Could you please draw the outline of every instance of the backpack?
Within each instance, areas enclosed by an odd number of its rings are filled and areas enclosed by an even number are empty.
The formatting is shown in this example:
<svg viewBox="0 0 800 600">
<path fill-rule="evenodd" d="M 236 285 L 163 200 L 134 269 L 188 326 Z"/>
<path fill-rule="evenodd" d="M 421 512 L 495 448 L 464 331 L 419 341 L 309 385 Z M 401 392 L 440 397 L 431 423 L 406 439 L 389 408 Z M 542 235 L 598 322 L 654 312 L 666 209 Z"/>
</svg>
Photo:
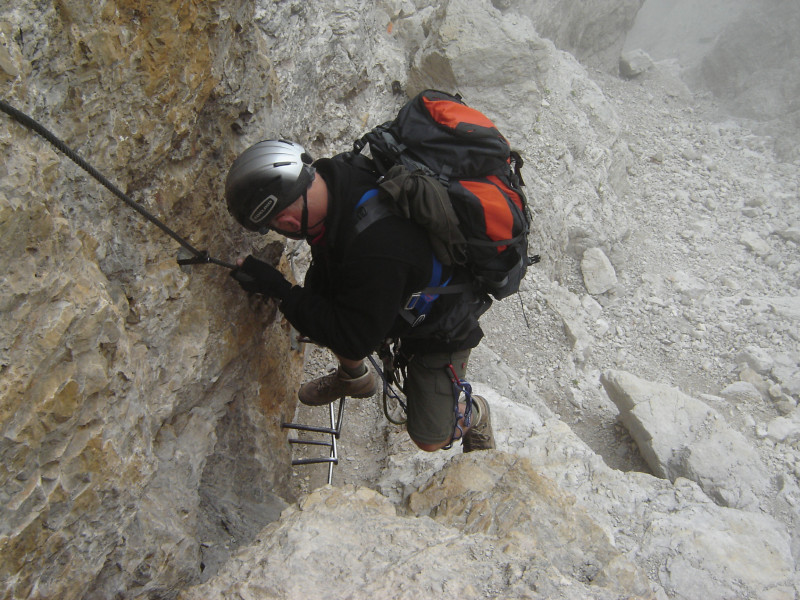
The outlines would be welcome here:
<svg viewBox="0 0 800 600">
<path fill-rule="evenodd" d="M 437 180 L 447 192 L 440 195 L 449 199 L 449 206 L 415 206 L 422 194 L 406 194 L 404 212 L 427 229 L 433 241 L 438 235 L 439 244 L 433 243 L 438 258 L 445 264 L 466 265 L 479 288 L 499 300 L 517 292 L 529 265 L 538 262 L 539 257 L 528 257 L 527 248 L 531 220 L 520 172 L 523 162 L 487 116 L 465 104 L 460 97 L 434 90 L 425 90 L 404 105 L 393 120 L 376 127 L 354 142 L 354 155 L 359 155 L 367 145 L 378 173 L 390 180 L 384 184 L 393 200 L 399 202 L 403 186 L 386 186 L 394 175 L 423 174 Z M 371 219 L 368 214 L 365 223 L 381 217 L 376 213 Z M 362 213 L 368 213 L 369 205 L 361 207 Z M 443 238 L 437 231 L 451 232 Z M 438 201 L 439 193 L 430 194 Z M 441 287 L 436 292 L 446 293 Z M 453 230 L 461 233 L 454 237 Z"/>
</svg>

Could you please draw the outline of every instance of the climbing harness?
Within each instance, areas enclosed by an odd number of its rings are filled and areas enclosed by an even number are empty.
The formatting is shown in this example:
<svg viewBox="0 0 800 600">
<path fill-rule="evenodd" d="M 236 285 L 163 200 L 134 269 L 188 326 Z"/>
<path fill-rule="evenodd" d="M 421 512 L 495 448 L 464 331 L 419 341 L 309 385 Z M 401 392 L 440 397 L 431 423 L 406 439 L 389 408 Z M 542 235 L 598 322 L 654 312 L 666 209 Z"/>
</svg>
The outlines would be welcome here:
<svg viewBox="0 0 800 600">
<path fill-rule="evenodd" d="M 445 368 L 453 386 L 454 409 L 456 422 L 451 442 L 444 449 L 451 449 L 454 441 L 463 440 L 464 431 L 459 423 L 463 418 L 463 424 L 465 428 L 469 428 L 471 424 L 472 407 L 473 405 L 471 384 L 459 377 L 454 366 L 450 362 Z M 459 400 L 463 392 L 465 400 L 465 409 L 463 415 L 459 409 Z M 455 435 L 458 431 L 458 436 Z"/>
<path fill-rule="evenodd" d="M 34 119 L 0 99 L 0 109 L 9 116 L 23 126 L 39 135 L 60 151 L 126 204 L 179 243 L 191 256 L 180 255 L 177 261 L 179 265 L 206 264 L 212 263 L 233 270 L 237 269 L 236 265 L 211 257 L 207 251 L 198 250 L 159 219 L 148 211 L 139 203 L 135 201 L 127 195 L 50 131 Z"/>
<path fill-rule="evenodd" d="M 391 424 L 398 425 L 403 425 L 407 423 L 407 418 L 395 419 L 389 409 L 389 402 L 390 398 L 400 407 L 404 415 L 407 414 L 407 408 L 396 388 L 402 388 L 402 382 L 405 378 L 405 365 L 402 356 L 398 350 L 399 342 L 395 342 L 394 351 L 391 346 L 392 340 L 386 340 L 382 345 L 377 354 L 381 361 L 383 367 L 379 366 L 371 354 L 368 358 L 383 382 L 382 397 L 382 403 L 384 415 Z"/>
</svg>

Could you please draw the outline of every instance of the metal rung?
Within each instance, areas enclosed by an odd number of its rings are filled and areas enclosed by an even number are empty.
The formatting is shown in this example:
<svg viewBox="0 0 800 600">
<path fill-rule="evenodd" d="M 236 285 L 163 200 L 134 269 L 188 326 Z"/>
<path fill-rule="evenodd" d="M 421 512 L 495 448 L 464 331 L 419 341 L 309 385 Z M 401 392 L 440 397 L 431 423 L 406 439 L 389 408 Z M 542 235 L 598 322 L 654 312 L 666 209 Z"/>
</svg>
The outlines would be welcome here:
<svg viewBox="0 0 800 600">
<path fill-rule="evenodd" d="M 331 457 L 327 458 L 319 458 L 299 459 L 293 460 L 291 464 L 294 466 L 299 465 L 316 464 L 325 463 L 329 463 L 338 464 L 338 459 Z"/>
<path fill-rule="evenodd" d="M 291 438 L 287 441 L 292 444 L 318 445 L 331 446 L 330 442 L 314 440 L 307 440 Z"/>
<path fill-rule="evenodd" d="M 305 440 L 293 438 L 288 441 L 292 444 L 300 444 L 322 446 L 326 446 L 330 447 L 330 453 L 328 457 L 311 458 L 292 460 L 292 466 L 312 464 L 329 463 L 327 484 L 332 484 L 333 465 L 338 464 L 338 450 L 336 440 L 340 437 L 345 401 L 345 397 L 339 398 L 338 417 L 335 415 L 333 403 L 329 404 L 330 427 L 323 427 L 311 426 L 293 423 L 282 423 L 281 427 L 285 429 L 291 429 L 323 434 L 330 435 L 330 441 L 316 440 Z"/>
<path fill-rule="evenodd" d="M 339 436 L 339 430 L 337 429 L 323 427 L 309 426 L 291 423 L 283 423 L 281 428 L 285 428 L 299 430 L 313 432 L 331 434 L 337 437 Z"/>
</svg>

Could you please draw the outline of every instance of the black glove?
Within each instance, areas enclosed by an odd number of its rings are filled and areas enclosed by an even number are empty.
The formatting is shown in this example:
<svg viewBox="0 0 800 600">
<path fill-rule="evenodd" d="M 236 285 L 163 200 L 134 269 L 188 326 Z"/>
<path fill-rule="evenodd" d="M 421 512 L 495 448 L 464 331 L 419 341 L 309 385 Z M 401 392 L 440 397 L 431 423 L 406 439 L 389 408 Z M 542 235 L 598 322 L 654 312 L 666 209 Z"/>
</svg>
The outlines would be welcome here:
<svg viewBox="0 0 800 600">
<path fill-rule="evenodd" d="M 279 271 L 267 263 L 257 259 L 250 255 L 245 260 L 240 268 L 233 270 L 230 274 L 240 285 L 245 291 L 283 300 L 288 293 L 292 286 Z"/>
</svg>

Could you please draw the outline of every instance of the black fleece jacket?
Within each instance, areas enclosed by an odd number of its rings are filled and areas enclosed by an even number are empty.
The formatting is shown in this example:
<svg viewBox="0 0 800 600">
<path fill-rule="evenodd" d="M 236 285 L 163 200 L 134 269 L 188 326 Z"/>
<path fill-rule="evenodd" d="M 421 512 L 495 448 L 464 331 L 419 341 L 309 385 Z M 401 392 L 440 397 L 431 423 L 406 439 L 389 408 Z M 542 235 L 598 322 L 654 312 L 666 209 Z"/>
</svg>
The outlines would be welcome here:
<svg viewBox="0 0 800 600">
<path fill-rule="evenodd" d="M 403 217 L 392 215 L 382 218 L 356 236 L 354 230 L 355 206 L 366 192 L 377 187 L 375 174 L 353 165 L 339 157 L 318 160 L 314 166 L 329 188 L 329 205 L 322 236 L 310 241 L 312 258 L 303 286 L 294 286 L 279 307 L 292 325 L 302 334 L 346 358 L 357 360 L 375 351 L 387 337 L 402 338 L 405 347 L 413 351 L 449 351 L 476 346 L 483 334 L 476 322 L 466 337 L 456 341 L 448 339 L 447 332 L 436 332 L 435 322 L 460 301 L 458 294 L 442 295 L 434 304 L 434 309 L 426 320 L 425 333 L 420 337 L 398 313 L 412 294 L 424 288 L 430 281 L 433 257 L 431 245 L 424 230 Z M 464 273 L 455 273 L 452 281 L 464 280 Z"/>
</svg>

